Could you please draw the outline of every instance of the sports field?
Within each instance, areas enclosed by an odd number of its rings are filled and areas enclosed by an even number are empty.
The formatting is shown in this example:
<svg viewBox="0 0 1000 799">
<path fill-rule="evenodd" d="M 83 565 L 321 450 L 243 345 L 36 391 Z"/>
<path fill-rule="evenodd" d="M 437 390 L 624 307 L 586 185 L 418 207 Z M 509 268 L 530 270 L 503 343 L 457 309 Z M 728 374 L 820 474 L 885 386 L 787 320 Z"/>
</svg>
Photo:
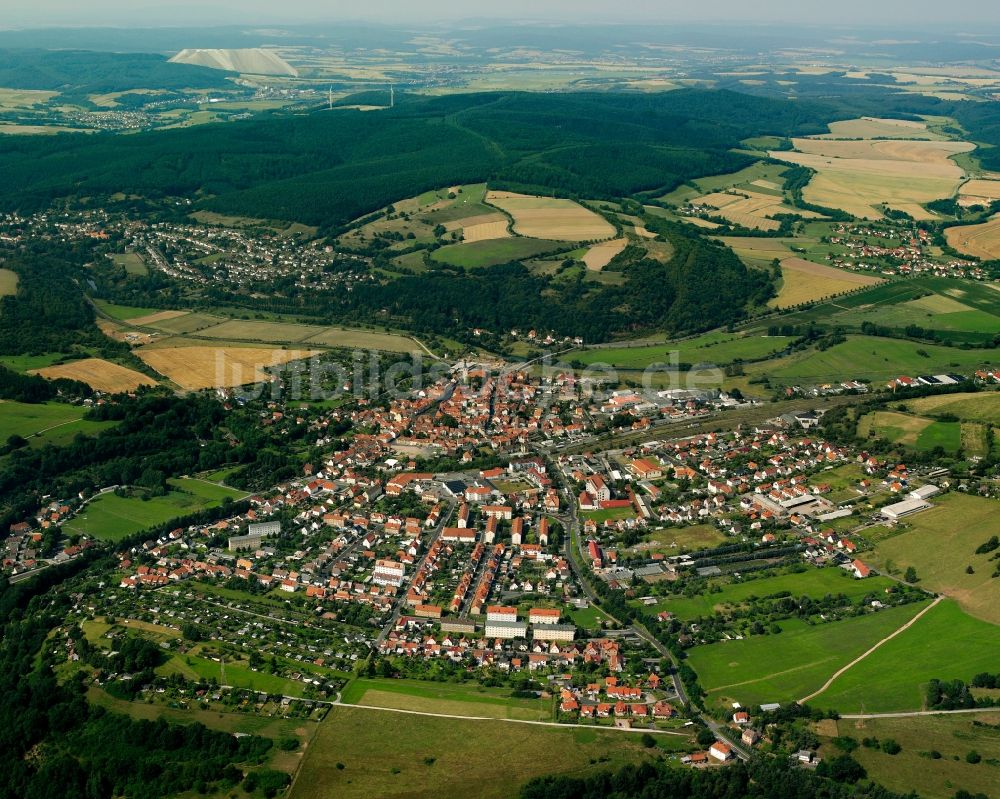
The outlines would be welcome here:
<svg viewBox="0 0 1000 799">
<path fill-rule="evenodd" d="M 472 797 L 479 799 L 507 799 L 516 796 L 521 786 L 534 777 L 551 774 L 586 776 L 664 753 L 665 749 L 684 752 L 691 744 L 689 737 L 657 735 L 658 748 L 644 749 L 637 734 L 585 728 L 560 728 L 507 723 L 493 720 L 464 720 L 427 717 L 339 706 L 332 708 L 306 753 L 302 766 L 290 792 L 291 799 L 373 799 L 414 799 L 419 796 Z"/>
<path fill-rule="evenodd" d="M 84 382 L 96 390 L 111 393 L 133 391 L 142 386 L 156 386 L 156 380 L 142 373 L 99 358 L 90 358 L 40 369 L 34 373 L 49 379 L 62 378 Z"/>
<path fill-rule="evenodd" d="M 115 264 L 124 268 L 128 274 L 140 276 L 148 275 L 149 271 L 143 258 L 138 254 L 134 252 L 130 252 L 122 254 L 115 254 L 109 257 Z"/>
<path fill-rule="evenodd" d="M 808 302 L 814 301 L 861 287 L 874 285 L 882 282 L 881 278 L 811 262 L 797 257 L 781 260 L 782 283 L 778 296 L 768 304 L 778 308 L 786 308 Z"/>
<path fill-rule="evenodd" d="M 245 347 L 186 346 L 182 347 L 142 348 L 135 353 L 151 367 L 184 389 L 190 390 L 247 385 L 251 383 L 270 381 L 271 377 L 264 369 L 313 356 L 319 351 Z"/>
<path fill-rule="evenodd" d="M 7 269 L 0 269 L 0 297 L 5 296 L 12 296 L 16 293 L 19 279 L 17 274 L 11 270 Z"/>
<path fill-rule="evenodd" d="M 584 241 L 605 239 L 614 235 L 615 229 L 606 220 L 572 200 L 534 196 L 507 192 L 491 191 L 486 194 L 486 201 L 511 215 L 514 221 L 514 231 L 519 235 L 531 238 L 565 241 Z"/>
<path fill-rule="evenodd" d="M 786 703 L 797 700 L 819 689 L 835 672 L 905 623 L 924 607 L 926 603 L 915 603 L 855 618 L 812 626 L 793 620 L 785 620 L 779 623 L 783 630 L 780 634 L 759 636 L 696 647 L 688 651 L 688 662 L 698 675 L 710 703 L 728 706 L 735 700 L 750 706 L 771 702 Z M 819 707 L 834 706 L 827 702 L 818 702 Z"/>
<path fill-rule="evenodd" d="M 67 530 L 109 541 L 117 541 L 129 535 L 195 512 L 220 505 L 225 495 L 236 500 L 246 495 L 238 490 L 209 485 L 195 480 L 179 480 L 169 481 L 173 488 L 164 496 L 145 499 L 137 497 L 120 497 L 112 493 L 104 494 L 90 502 L 81 514 L 73 518 L 64 525 Z"/>
<path fill-rule="evenodd" d="M 985 260 L 991 260 L 1000 258 L 1000 214 L 981 224 L 949 227 L 945 231 L 945 237 L 950 246 L 968 255 L 978 257 Z"/>
<path fill-rule="evenodd" d="M 977 673 L 996 670 L 997 654 L 1000 649 L 1000 627 L 968 615 L 954 602 L 945 600 L 933 608 L 912 626 L 885 644 L 837 678 L 827 690 L 810 702 L 816 706 L 834 708 L 843 713 L 912 711 L 924 709 L 926 684 L 933 678 L 970 680 Z"/>
<path fill-rule="evenodd" d="M 994 553 L 976 554 L 976 549 L 993 536 L 1000 535 L 1000 522 L 995 503 L 989 499 L 954 492 L 931 500 L 934 508 L 908 517 L 901 524 L 903 532 L 880 541 L 870 559 L 873 565 L 881 569 L 891 568 L 899 575 L 912 565 L 921 579 L 920 585 L 955 599 L 968 614 L 1000 625 L 1000 582 L 992 576 L 997 564 L 991 558 Z M 966 572 L 971 565 L 973 574 Z"/>
<path fill-rule="evenodd" d="M 476 684 L 467 684 L 409 680 L 359 678 L 352 681 L 342 693 L 342 701 L 347 704 L 440 713 L 452 715 L 543 721 L 553 720 L 552 700 L 511 698 L 509 689 L 485 688 Z"/>
</svg>

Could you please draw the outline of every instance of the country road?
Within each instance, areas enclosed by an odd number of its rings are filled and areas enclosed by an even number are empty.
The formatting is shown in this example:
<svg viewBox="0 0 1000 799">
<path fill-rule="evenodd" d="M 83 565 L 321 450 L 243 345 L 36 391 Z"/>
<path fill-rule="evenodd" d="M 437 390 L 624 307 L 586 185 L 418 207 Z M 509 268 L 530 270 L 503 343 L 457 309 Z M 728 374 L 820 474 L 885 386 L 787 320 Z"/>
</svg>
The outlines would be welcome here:
<svg viewBox="0 0 1000 799">
<path fill-rule="evenodd" d="M 832 685 L 834 681 L 847 671 L 866 658 L 883 645 L 911 627 L 915 623 L 944 599 L 944 596 L 939 596 L 929 605 L 911 619 L 889 635 L 879 641 L 861 655 L 834 673 L 819 690 L 799 700 L 798 704 L 803 705 L 823 693 Z"/>
<path fill-rule="evenodd" d="M 990 708 L 968 708 L 949 710 L 940 710 L 918 711 L 884 713 L 862 714 L 843 714 L 839 716 L 840 719 L 863 720 L 886 718 L 904 718 L 943 715 L 989 713 L 1000 713 L 1000 707 L 992 707 Z"/>
</svg>

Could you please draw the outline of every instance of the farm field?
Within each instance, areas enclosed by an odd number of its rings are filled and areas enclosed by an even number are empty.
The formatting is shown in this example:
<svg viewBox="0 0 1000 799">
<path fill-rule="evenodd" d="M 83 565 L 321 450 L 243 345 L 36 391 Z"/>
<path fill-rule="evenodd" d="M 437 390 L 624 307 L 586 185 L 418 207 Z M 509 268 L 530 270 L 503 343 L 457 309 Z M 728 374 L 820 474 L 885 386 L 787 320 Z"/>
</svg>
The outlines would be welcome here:
<svg viewBox="0 0 1000 799">
<path fill-rule="evenodd" d="M 785 349 L 790 341 L 786 338 L 748 335 L 744 336 L 722 333 L 710 333 L 690 339 L 647 346 L 613 348 L 596 348 L 573 354 L 572 359 L 587 364 L 606 363 L 623 369 L 641 369 L 654 363 L 670 363 L 673 352 L 677 354 L 678 363 L 701 364 L 727 364 L 737 360 L 751 360 L 763 358 Z"/>
<path fill-rule="evenodd" d="M 435 251 L 432 257 L 439 262 L 468 269 L 479 268 L 523 259 L 558 250 L 565 247 L 566 243 L 522 237 L 505 238 L 448 245 Z"/>
<path fill-rule="evenodd" d="M 963 184 L 959 193 L 959 205 L 968 207 L 973 205 L 988 206 L 993 200 L 1000 199 L 1000 180 L 994 179 L 972 179 Z"/>
<path fill-rule="evenodd" d="M 223 317 L 200 312 L 185 312 L 177 313 L 168 311 L 128 320 L 130 324 L 146 326 L 158 331 L 169 334 L 191 334 L 214 326 L 226 321 Z"/>
<path fill-rule="evenodd" d="M 820 707 L 832 707 L 843 713 L 912 711 L 924 709 L 926 684 L 933 678 L 970 680 L 975 674 L 996 669 L 996 654 L 1000 645 L 1000 627 L 967 615 L 955 602 L 945 600 L 931 610 L 911 627 L 875 651 L 835 680 L 829 688 L 810 702 Z"/>
<path fill-rule="evenodd" d="M 561 241 L 584 241 L 604 239 L 614 235 L 615 229 L 600 216 L 571 200 L 543 197 L 506 192 L 489 191 L 486 195 L 486 202 L 499 208 L 509 214 L 514 220 L 514 232 L 525 237 Z"/>
<path fill-rule="evenodd" d="M 617 239 L 595 245 L 583 256 L 583 260 L 588 270 L 599 271 L 609 264 L 614 258 L 624 250 L 628 242 L 628 239 Z"/>
<path fill-rule="evenodd" d="M 145 499 L 134 497 L 120 497 L 112 493 L 104 494 L 90 502 L 83 512 L 64 525 L 67 530 L 110 541 L 116 541 L 134 533 L 165 523 L 173 519 L 221 504 L 222 497 L 219 492 L 226 491 L 225 495 L 235 499 L 246 495 L 242 492 L 209 485 L 195 481 L 171 481 L 173 489 L 164 496 Z"/>
<path fill-rule="evenodd" d="M 974 795 L 990 795 L 996 786 L 996 769 L 983 764 L 1000 760 L 1000 731 L 994 726 L 1000 723 L 1000 711 L 985 711 L 980 714 L 939 715 L 914 718 L 891 718 L 869 719 L 862 722 L 846 719 L 834 722 L 838 734 L 859 740 L 866 737 L 896 740 L 903 750 L 893 757 L 877 749 L 859 747 L 852 755 L 867 771 L 870 778 L 890 790 L 905 794 L 918 787 L 920 796 L 929 799 L 952 799 L 960 788 Z M 980 753 L 985 763 L 971 764 L 966 762 L 965 755 L 973 749 Z M 940 751 L 941 758 L 928 757 L 931 750 Z M 915 786 L 915 775 L 919 775 L 919 785 Z"/>
<path fill-rule="evenodd" d="M 794 257 L 781 260 L 782 283 L 778 296 L 768 304 L 778 308 L 785 308 L 817 300 L 865 286 L 870 286 L 883 282 L 880 278 L 807 261 L 801 258 Z"/>
<path fill-rule="evenodd" d="M 784 384 L 800 382 L 826 383 L 852 379 L 887 380 L 903 375 L 937 374 L 955 371 L 969 373 L 982 366 L 991 364 L 993 359 L 987 353 L 933 345 L 924 345 L 903 340 L 858 336 L 848 336 L 847 340 L 824 351 L 811 351 L 766 363 L 748 367 L 748 372 L 766 374 L 772 381 Z"/>
<path fill-rule="evenodd" d="M 477 685 L 409 680 L 359 678 L 352 681 L 343 692 L 342 701 L 346 704 L 441 713 L 452 715 L 543 721 L 552 721 L 553 713 L 551 700 L 511 698 L 509 689 L 487 689 Z"/>
<path fill-rule="evenodd" d="M 681 619 L 692 619 L 702 616 L 709 616 L 728 606 L 738 606 L 752 598 L 762 598 L 786 592 L 793 598 L 808 596 L 814 599 L 820 599 L 827 595 L 843 594 L 853 600 L 858 600 L 870 594 L 879 594 L 895 583 L 890 579 L 876 576 L 863 580 L 856 580 L 844 570 L 836 567 L 827 567 L 796 573 L 790 573 L 758 579 L 721 584 L 721 593 L 708 593 L 693 597 L 666 598 L 650 609 L 657 611 L 668 610 Z"/>
<path fill-rule="evenodd" d="M 919 585 L 951 597 L 969 614 L 1000 625 L 1000 584 L 991 577 L 997 561 L 990 561 L 993 553 L 975 554 L 976 549 L 994 535 L 1000 535 L 1000 523 L 994 501 L 955 492 L 930 500 L 936 507 L 908 517 L 899 524 L 903 531 L 880 541 L 869 558 L 877 569 L 901 574 L 908 566 L 914 566 L 921 581 Z M 968 574 L 966 568 L 973 566 L 974 574 Z"/>
<path fill-rule="evenodd" d="M 860 218 L 881 218 L 882 214 L 877 205 L 884 203 L 896 210 L 904 211 L 919 220 L 935 218 L 921 206 L 933 200 L 954 196 L 964 177 L 964 172 L 948 157 L 973 150 L 972 143 L 943 141 L 879 140 L 841 141 L 826 139 L 792 139 L 796 151 L 773 151 L 769 154 L 778 160 L 815 169 L 818 173 L 803 190 L 803 197 L 808 202 L 825 207 L 839 208 Z"/>
<path fill-rule="evenodd" d="M 19 279 L 17 274 L 11 270 L 0 268 L 0 297 L 7 296 L 12 296 L 16 294 Z"/>
<path fill-rule="evenodd" d="M 949 227 L 945 231 L 945 236 L 949 245 L 960 252 L 986 260 L 1000 259 L 1000 214 L 986 222 L 981 224 Z"/>
<path fill-rule="evenodd" d="M 690 203 L 715 209 L 714 215 L 720 216 L 731 222 L 744 228 L 768 231 L 777 231 L 781 224 L 771 217 L 781 214 L 797 214 L 806 218 L 821 218 L 816 213 L 795 208 L 785 203 L 781 193 L 761 193 L 760 188 L 773 190 L 778 189 L 777 185 L 760 186 L 761 181 L 757 181 L 751 188 L 731 189 L 725 192 L 715 192 L 689 200 Z"/>
<path fill-rule="evenodd" d="M 287 350 L 266 348 L 213 346 L 187 346 L 183 347 L 141 348 L 135 353 L 151 367 L 184 389 L 191 390 L 246 385 L 250 383 L 269 381 L 272 377 L 263 369 L 310 357 L 319 352 L 314 350 Z"/>
<path fill-rule="evenodd" d="M 905 406 L 915 413 L 928 415 L 951 414 L 963 420 L 1000 424 L 1000 392 L 984 392 L 931 396 L 908 401 Z"/>
<path fill-rule="evenodd" d="M 103 300 L 98 299 L 93 302 L 99 310 L 108 316 L 118 321 L 127 321 L 139 317 L 147 316 L 156 313 L 161 309 L 147 308 L 141 308 L 132 306 L 116 305 Z"/>
<path fill-rule="evenodd" d="M 901 329 L 909 325 L 915 325 L 943 332 L 976 333 L 989 336 L 1000 332 L 1000 316 L 988 310 L 975 307 L 952 297 L 940 294 L 932 294 L 888 305 L 876 305 L 860 308 L 853 312 L 842 314 L 841 319 L 846 323 L 859 326 L 865 322 Z"/>
<path fill-rule="evenodd" d="M 133 391 L 142 386 L 152 386 L 157 384 L 154 379 L 142 373 L 99 358 L 90 358 L 44 368 L 34 371 L 38 375 L 50 379 L 64 378 L 84 382 L 96 390 L 111 393 Z"/>
<path fill-rule="evenodd" d="M 58 403 L 46 403 L 32 404 L 0 400 L 0 441 L 6 441 L 11 435 L 18 435 L 28 440 L 32 445 L 57 444 L 71 439 L 78 433 L 93 434 L 114 425 L 111 423 L 86 421 L 82 418 L 88 410 L 84 407 Z"/>
<path fill-rule="evenodd" d="M 821 139 L 879 139 L 941 140 L 944 136 L 928 129 L 927 123 L 917 121 L 886 118 L 861 117 L 857 119 L 832 122 L 828 125 L 830 132 L 812 138 Z"/>
<path fill-rule="evenodd" d="M 682 751 L 690 745 L 689 737 L 657 735 L 658 749 L 644 749 L 637 734 L 582 728 L 559 729 L 486 720 L 454 720 L 339 706 L 332 708 L 310 745 L 290 794 L 291 799 L 325 799 L 334 795 L 341 799 L 412 799 L 416 796 L 467 796 L 479 799 L 509 799 L 530 779 L 545 774 L 570 774 L 582 777 L 637 761 L 665 750 Z"/>
<path fill-rule="evenodd" d="M 734 700 L 750 706 L 771 702 L 788 703 L 799 699 L 818 689 L 835 672 L 908 621 L 927 604 L 915 603 L 851 619 L 811 626 L 785 621 L 780 623 L 784 631 L 777 635 L 756 636 L 742 640 L 724 641 L 688 650 L 688 662 L 695 670 L 711 704 L 728 706 Z M 817 706 L 835 707 L 826 697 L 822 697 Z"/>
<path fill-rule="evenodd" d="M 860 420 L 858 430 L 860 436 L 873 435 L 921 452 L 929 451 L 940 445 L 949 453 L 955 453 L 962 446 L 962 425 L 958 422 L 942 422 L 927 418 L 889 411 L 879 411 L 870 414 Z"/>
<path fill-rule="evenodd" d="M 753 191 L 760 193 L 771 194 L 780 199 L 782 195 L 781 187 L 784 183 L 783 175 L 788 169 L 783 165 L 759 161 L 739 171 L 732 173 L 698 178 L 659 198 L 660 200 L 676 205 L 681 205 L 698 196 L 731 189 Z M 655 205 L 649 209 L 655 213 Z M 695 220 L 696 224 L 705 220 Z"/>
</svg>

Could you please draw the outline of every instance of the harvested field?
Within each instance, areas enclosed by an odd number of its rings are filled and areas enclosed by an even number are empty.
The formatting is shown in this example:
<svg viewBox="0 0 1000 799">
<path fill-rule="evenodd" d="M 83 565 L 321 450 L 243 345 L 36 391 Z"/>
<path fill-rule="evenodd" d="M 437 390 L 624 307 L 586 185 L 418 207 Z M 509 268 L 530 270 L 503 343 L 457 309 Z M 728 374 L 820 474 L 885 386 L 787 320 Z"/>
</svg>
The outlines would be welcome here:
<svg viewBox="0 0 1000 799">
<path fill-rule="evenodd" d="M 589 270 L 599 271 L 609 264 L 614 258 L 624 250 L 628 243 L 627 239 L 622 238 L 598 244 L 590 248 L 588 252 L 583 257 L 583 261 Z"/>
<path fill-rule="evenodd" d="M 945 230 L 946 240 L 950 246 L 966 254 L 988 260 L 1000 258 L 1000 214 L 987 221 L 978 225 L 952 227 Z"/>
<path fill-rule="evenodd" d="M 542 197 L 505 192 L 488 192 L 486 201 L 513 216 L 515 232 L 525 237 L 563 241 L 580 241 L 606 239 L 614 235 L 615 230 L 606 220 L 575 202 L 570 200 Z"/>
<path fill-rule="evenodd" d="M 962 169 L 949 158 L 953 155 L 970 151 L 975 146 L 967 142 L 892 140 L 839 141 L 826 139 L 794 139 L 795 152 L 771 151 L 771 156 L 779 160 L 815 169 L 818 173 L 803 190 L 805 201 L 823 206 L 839 208 L 858 217 L 881 218 L 880 203 L 905 212 L 917 219 L 935 219 L 921 204 L 954 195 L 964 176 Z"/>
<path fill-rule="evenodd" d="M 269 343 L 295 343 L 325 331 L 323 326 L 252 320 L 231 320 L 199 331 L 199 337 L 227 340 L 259 341 Z"/>
<path fill-rule="evenodd" d="M 959 204 L 964 205 L 988 205 L 991 201 L 1000 199 L 1000 180 L 984 179 L 972 179 L 965 183 L 959 190 Z"/>
<path fill-rule="evenodd" d="M 749 229 L 768 230 L 777 230 L 780 224 L 769 217 L 776 214 L 793 213 L 808 218 L 819 218 L 819 214 L 800 210 L 784 204 L 783 199 L 780 195 L 739 190 L 733 193 L 716 192 L 690 200 L 692 205 L 707 206 L 718 210 L 718 215 L 736 224 Z"/>
<path fill-rule="evenodd" d="M 382 350 L 392 352 L 407 352 L 420 351 L 420 346 L 411 338 L 401 335 L 354 329 L 325 328 L 320 334 L 311 337 L 304 342 L 308 344 L 342 348 L 358 348 Z"/>
<path fill-rule="evenodd" d="M 784 308 L 842 293 L 863 286 L 868 286 L 884 282 L 879 278 L 810 262 L 800 258 L 787 258 L 781 262 L 783 284 L 778 296 L 770 304 L 775 307 Z"/>
<path fill-rule="evenodd" d="M 820 139 L 869 139 L 882 138 L 939 140 L 941 136 L 928 130 L 926 123 L 910 120 L 888 119 L 880 119 L 869 117 L 863 117 L 858 119 L 837 121 L 829 124 L 830 133 L 814 137 Z"/>
<path fill-rule="evenodd" d="M 192 346 L 153 349 L 145 348 L 137 350 L 136 354 L 151 367 L 183 388 L 190 390 L 238 386 L 256 382 L 270 381 L 271 377 L 263 369 L 312 356 L 318 352 L 307 350 L 297 351 L 268 348 L 255 348 Z"/>
<path fill-rule="evenodd" d="M 223 317 L 194 312 L 191 312 L 164 318 L 152 323 L 146 322 L 147 325 L 165 333 L 180 334 L 193 333 L 226 321 Z"/>
<path fill-rule="evenodd" d="M 187 315 L 190 312 L 175 310 L 166 310 L 144 316 L 138 317 L 128 320 L 130 324 L 138 326 L 151 325 L 164 321 L 173 319 Z"/>
<path fill-rule="evenodd" d="M 508 221 L 505 219 L 495 221 L 478 223 L 466 226 L 462 229 L 464 241 L 470 243 L 480 241 L 496 239 L 509 237 L 511 235 L 508 229 Z"/>
<path fill-rule="evenodd" d="M 91 358 L 38 370 L 33 373 L 49 379 L 63 378 L 82 381 L 96 390 L 112 393 L 132 391 L 144 385 L 157 385 L 155 380 L 139 372 L 102 359 Z"/>
</svg>

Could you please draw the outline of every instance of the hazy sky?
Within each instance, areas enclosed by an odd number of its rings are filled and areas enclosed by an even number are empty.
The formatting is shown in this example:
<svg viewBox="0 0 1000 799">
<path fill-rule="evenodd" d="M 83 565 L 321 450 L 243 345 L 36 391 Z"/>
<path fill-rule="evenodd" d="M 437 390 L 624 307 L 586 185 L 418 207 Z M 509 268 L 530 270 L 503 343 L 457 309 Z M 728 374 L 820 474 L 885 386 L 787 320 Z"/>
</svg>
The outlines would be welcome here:
<svg viewBox="0 0 1000 799">
<path fill-rule="evenodd" d="M 292 23 L 366 19 L 384 22 L 405 22 L 478 18 L 547 19 L 566 21 L 612 20 L 636 24 L 645 21 L 709 21 L 748 20 L 776 22 L 836 23 L 850 25 L 895 24 L 905 28 L 944 23 L 973 30 L 1000 26 L 1000 3 L 995 0 L 771 0 L 624 0 L 506 0 L 486 2 L 471 0 L 229 0 L 205 0 L 201 2 L 162 0 L 0 0 L 0 27 L 70 25 L 159 25 Z"/>
</svg>

